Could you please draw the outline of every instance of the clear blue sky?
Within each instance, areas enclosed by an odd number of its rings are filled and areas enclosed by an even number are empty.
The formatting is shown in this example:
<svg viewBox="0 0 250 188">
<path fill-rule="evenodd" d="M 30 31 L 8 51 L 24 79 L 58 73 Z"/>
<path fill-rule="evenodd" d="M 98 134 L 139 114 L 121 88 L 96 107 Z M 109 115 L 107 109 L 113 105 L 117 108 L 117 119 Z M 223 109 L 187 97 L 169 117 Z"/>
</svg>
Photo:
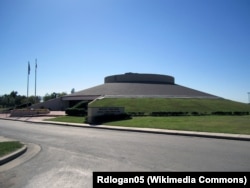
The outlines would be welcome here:
<svg viewBox="0 0 250 188">
<path fill-rule="evenodd" d="M 174 76 L 177 84 L 192 88 L 232 100 L 248 103 L 248 92 L 250 92 L 250 0 L 244 0 L 21 0 L 0 0 L 0 64 L 1 68 L 0 81 L 0 95 L 16 91 L 22 95 L 26 95 L 27 83 L 28 61 L 30 61 L 31 66 L 29 95 L 34 95 L 35 59 L 37 58 L 38 67 L 37 72 L 37 95 L 43 96 L 47 93 L 58 92 L 70 92 L 73 87 L 77 91 L 104 83 L 104 76 L 129 72 L 164 74 Z"/>
</svg>

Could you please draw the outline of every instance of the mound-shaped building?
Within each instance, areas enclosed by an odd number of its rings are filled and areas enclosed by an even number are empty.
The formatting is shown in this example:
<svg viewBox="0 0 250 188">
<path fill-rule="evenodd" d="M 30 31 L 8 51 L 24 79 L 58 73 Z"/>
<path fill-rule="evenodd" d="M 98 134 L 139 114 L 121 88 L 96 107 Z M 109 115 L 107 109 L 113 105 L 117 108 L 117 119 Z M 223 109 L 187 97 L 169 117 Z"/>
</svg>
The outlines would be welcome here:
<svg viewBox="0 0 250 188">
<path fill-rule="evenodd" d="M 151 97 L 172 98 L 218 98 L 218 97 L 207 93 L 196 90 L 176 84 L 174 77 L 166 75 L 152 74 L 124 73 L 126 74 L 107 76 L 104 80 L 104 84 L 99 85 L 91 88 L 80 91 L 70 95 L 64 96 L 62 100 L 93 100 L 98 97 L 110 97 L 114 98 L 121 97 L 127 97 L 125 98 L 132 97 L 134 98 L 139 97 L 147 97 L 153 98 Z"/>
<path fill-rule="evenodd" d="M 64 96 L 58 100 L 55 104 L 53 108 L 50 105 L 50 109 L 54 109 L 58 108 L 60 109 L 64 109 L 75 104 L 80 101 L 85 100 L 91 101 L 97 98 L 103 97 L 106 98 L 143 98 L 141 97 L 150 98 L 158 98 L 156 97 L 165 98 L 219 98 L 219 97 L 200 91 L 186 87 L 176 84 L 174 77 L 166 75 L 154 74 L 125 73 L 125 74 L 116 75 L 108 76 L 104 78 L 104 84 L 96 86 L 68 95 Z M 48 105 L 43 105 L 46 107 Z"/>
</svg>

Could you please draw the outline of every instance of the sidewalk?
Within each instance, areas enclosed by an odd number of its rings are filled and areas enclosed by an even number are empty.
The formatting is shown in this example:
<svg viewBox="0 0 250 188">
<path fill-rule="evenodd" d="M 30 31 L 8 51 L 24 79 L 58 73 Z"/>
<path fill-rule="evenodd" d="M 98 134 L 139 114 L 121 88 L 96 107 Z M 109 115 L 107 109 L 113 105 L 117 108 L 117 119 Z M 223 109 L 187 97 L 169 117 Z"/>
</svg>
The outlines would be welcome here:
<svg viewBox="0 0 250 188">
<path fill-rule="evenodd" d="M 53 118 L 59 116 L 61 116 L 66 115 L 64 111 L 51 111 L 49 114 L 37 116 L 23 117 L 10 117 L 10 114 L 9 113 L 5 114 L 3 113 L 1 114 L 0 112 L 0 119 L 14 120 L 19 121 L 25 121 L 36 122 L 40 122 L 46 119 Z"/>
<path fill-rule="evenodd" d="M 250 135 L 237 134 L 217 133 L 205 132 L 185 131 L 169 130 L 161 129 L 147 128 L 125 127 L 116 126 L 100 125 L 91 125 L 87 124 L 59 122 L 49 121 L 43 121 L 46 119 L 54 118 L 54 117 L 62 115 L 66 115 L 64 111 L 51 111 L 49 115 L 40 116 L 34 117 L 9 117 L 9 114 L 0 114 L 0 119 L 19 121 L 31 122 L 34 123 L 51 124 L 65 126 L 79 127 L 88 128 L 105 129 L 121 131 L 125 131 L 142 132 L 146 133 L 163 134 L 174 135 L 187 136 L 202 137 L 211 138 L 224 139 L 239 140 L 250 141 Z"/>
</svg>

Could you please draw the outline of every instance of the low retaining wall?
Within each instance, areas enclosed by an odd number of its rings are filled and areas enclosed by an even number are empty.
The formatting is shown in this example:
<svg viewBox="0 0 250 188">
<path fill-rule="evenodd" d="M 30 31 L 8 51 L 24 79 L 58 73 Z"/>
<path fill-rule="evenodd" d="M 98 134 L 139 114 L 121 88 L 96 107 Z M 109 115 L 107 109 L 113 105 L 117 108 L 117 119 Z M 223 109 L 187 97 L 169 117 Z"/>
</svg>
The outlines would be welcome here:
<svg viewBox="0 0 250 188">
<path fill-rule="evenodd" d="M 21 117 L 30 116 L 34 116 L 48 114 L 51 112 L 47 109 L 15 109 L 17 110 L 12 110 L 10 114 L 10 117 Z"/>
<path fill-rule="evenodd" d="M 117 115 L 124 114 L 125 112 L 124 107 L 88 107 L 88 122 L 91 123 L 92 123 L 94 118 L 98 116 L 109 115 Z"/>
</svg>

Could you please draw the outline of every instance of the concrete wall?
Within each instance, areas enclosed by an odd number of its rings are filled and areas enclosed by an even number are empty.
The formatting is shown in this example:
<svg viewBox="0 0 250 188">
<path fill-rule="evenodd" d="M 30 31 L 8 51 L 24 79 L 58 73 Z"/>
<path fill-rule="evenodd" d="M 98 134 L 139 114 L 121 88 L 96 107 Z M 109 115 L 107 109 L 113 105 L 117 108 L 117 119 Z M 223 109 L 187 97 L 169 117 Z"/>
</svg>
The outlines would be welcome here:
<svg viewBox="0 0 250 188">
<path fill-rule="evenodd" d="M 88 107 L 88 122 L 91 123 L 92 123 L 94 118 L 98 116 L 109 115 L 115 115 L 124 114 L 125 112 L 125 111 L 124 107 Z"/>
<path fill-rule="evenodd" d="M 174 84 L 174 77 L 166 75 L 152 74 L 143 74 L 131 73 L 127 73 L 125 74 L 118 75 L 114 75 L 106 77 L 105 78 L 105 83 L 117 83 L 121 82 L 132 83 L 148 83 L 165 84 Z"/>
<path fill-rule="evenodd" d="M 61 111 L 66 110 L 69 106 L 69 101 L 63 101 L 61 97 L 53 99 L 52 99 L 44 102 L 32 105 L 31 107 L 35 109 L 43 108 L 47 108 L 52 111 Z"/>
<path fill-rule="evenodd" d="M 35 110 L 27 109 L 14 109 L 16 110 L 12 110 L 10 114 L 10 117 L 22 117 L 33 116 L 37 116 L 47 114 L 48 114 L 51 112 L 47 109 L 33 109 Z"/>
</svg>

